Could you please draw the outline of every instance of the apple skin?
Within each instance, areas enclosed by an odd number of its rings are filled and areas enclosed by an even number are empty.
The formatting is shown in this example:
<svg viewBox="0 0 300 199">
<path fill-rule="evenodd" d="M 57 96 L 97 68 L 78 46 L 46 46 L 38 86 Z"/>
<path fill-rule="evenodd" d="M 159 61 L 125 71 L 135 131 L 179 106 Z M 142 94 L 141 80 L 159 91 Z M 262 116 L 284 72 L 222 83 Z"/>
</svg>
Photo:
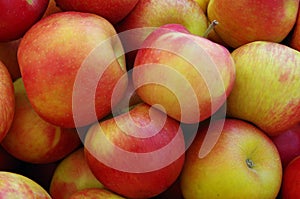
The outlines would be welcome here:
<svg viewBox="0 0 300 199">
<path fill-rule="evenodd" d="M 284 170 L 283 174 L 282 189 L 281 198 L 284 199 L 293 199 L 300 198 L 300 194 L 299 189 L 300 187 L 298 181 L 299 183 L 300 175 L 300 156 L 297 156 L 292 160 Z"/>
<path fill-rule="evenodd" d="M 299 3 L 299 0 L 283 0 L 275 1 L 271 0 L 265 1 L 256 1 L 242 0 L 238 1 L 230 0 L 224 0 L 220 1 L 216 0 L 210 0 L 207 10 L 209 21 L 216 20 L 220 23 L 215 29 L 217 33 L 225 43 L 234 48 L 236 48 L 247 43 L 255 41 L 262 41 L 281 42 L 289 33 L 292 29 L 295 23 L 297 15 Z"/>
<path fill-rule="evenodd" d="M 126 199 L 122 197 L 117 195 L 116 194 L 109 191 L 105 189 L 89 188 L 90 189 L 85 189 L 77 192 L 71 195 L 68 199 L 83 199 L 81 198 L 88 199 Z"/>
<path fill-rule="evenodd" d="M 42 19 L 38 22 L 26 33 L 21 41 L 18 51 L 18 59 L 22 76 L 29 100 L 36 112 L 45 120 L 55 125 L 67 128 L 79 127 L 88 125 L 109 114 L 111 110 L 111 99 L 116 83 L 124 76 L 122 83 L 119 90 L 119 95 L 115 95 L 115 101 L 120 100 L 127 87 L 125 61 L 123 55 L 117 59 L 115 54 L 122 53 L 123 49 L 117 37 L 112 38 L 116 33 L 114 27 L 105 19 L 101 17 L 90 13 L 70 12 L 59 12 Z M 80 116 L 74 114 L 74 107 L 80 108 Z M 95 52 L 102 55 L 97 57 L 93 56 Z M 80 121 L 75 122 L 74 117 L 79 117 Z M 89 96 L 93 95 L 92 103 Z M 103 70 L 104 72 L 98 76 Z"/>
<path fill-rule="evenodd" d="M 290 41 L 289 46 L 299 51 L 300 51 L 300 12 L 298 12 L 298 14 L 295 26 L 291 36 L 291 40 Z"/>
<path fill-rule="evenodd" d="M 4 42 L 16 40 L 21 38 L 25 33 L 33 25 L 42 17 L 48 5 L 49 0 L 16 0 L 14 1 L 1 1 L 0 6 L 0 19 L 1 17 L 0 26 L 1 27 L 0 34 L 0 42 Z"/>
<path fill-rule="evenodd" d="M 93 125 L 88 131 L 85 141 L 85 156 L 88 164 L 97 179 L 108 189 L 118 194 L 127 198 L 148 198 L 156 196 L 164 191 L 175 182 L 179 175 L 184 163 L 185 149 L 183 134 L 178 122 L 168 117 L 162 112 L 143 103 L 134 106 L 129 112 L 128 112 Z"/>
<path fill-rule="evenodd" d="M 17 52 L 20 41 L 20 39 L 16 40 L 7 42 L 1 42 L 0 45 L 0 59 L 7 68 L 10 74 L 13 81 L 14 81 L 22 76 L 21 75 L 17 58 Z"/>
<path fill-rule="evenodd" d="M 198 154 L 207 133 L 208 124 L 200 125 L 199 130 L 195 139 L 186 153 L 186 161 L 181 176 L 181 189 L 185 199 L 194 199 L 207 198 L 211 199 L 218 198 L 275 198 L 279 191 L 281 184 L 282 172 L 282 168 L 279 155 L 276 147 L 268 136 L 258 128 L 251 124 L 241 120 L 233 119 L 225 119 L 224 125 L 222 120 L 218 120 L 212 121 L 212 129 L 219 125 L 223 125 L 220 137 L 214 147 L 207 156 L 200 158 Z M 252 168 L 247 162 L 247 160 L 253 163 Z M 217 133 L 212 131 L 209 133 Z"/>
<path fill-rule="evenodd" d="M 299 65 L 300 61 L 300 52 L 284 45 L 265 41 L 256 41 L 242 46 L 236 49 L 232 52 L 232 56 L 235 62 L 236 68 L 236 80 L 231 93 L 227 101 L 227 112 L 229 116 L 245 120 L 255 124 L 270 136 L 275 136 L 295 125 L 300 121 L 300 93 L 298 92 L 300 87 L 300 69 Z"/>
<path fill-rule="evenodd" d="M 120 21 L 128 15 L 132 10 L 139 0 L 88 0 L 84 1 L 78 0 L 55 0 L 57 4 L 62 10 L 67 11 L 75 11 L 93 13 L 103 17 L 109 21 L 113 24 L 115 24 Z"/>
<path fill-rule="evenodd" d="M 205 120 L 218 110 L 224 103 L 233 86 L 235 78 L 235 65 L 229 51 L 222 46 L 202 37 L 180 31 L 181 25 L 173 25 L 173 27 L 166 26 L 162 26 L 150 34 L 144 42 L 136 57 L 133 70 L 133 82 L 139 96 L 143 101 L 151 105 L 160 104 L 169 116 L 184 123 L 195 123 Z"/>
<path fill-rule="evenodd" d="M 51 124 L 45 121 L 37 115 L 37 113 L 33 110 L 29 101 L 26 95 L 26 91 L 23 84 L 22 78 L 20 78 L 14 82 L 15 100 L 15 112 L 13 122 L 7 134 L 1 143 L 5 150 L 18 159 L 26 162 L 40 164 L 54 162 L 63 158 L 81 145 L 81 141 L 77 133 L 76 129 L 65 129 Z"/>
<path fill-rule="evenodd" d="M 297 124 L 284 132 L 283 132 L 276 136 L 272 137 L 271 138 L 278 150 L 280 155 L 283 167 L 284 168 L 288 165 L 290 161 L 291 161 L 296 157 L 300 155 L 300 123 Z"/>
<path fill-rule="evenodd" d="M 10 172 L 8 172 L 0 171 L 0 198 L 4 198 L 8 199 L 13 198 L 17 198 L 36 199 L 36 198 L 43 199 L 51 199 L 50 195 L 47 192 L 47 191 L 34 181 L 22 175 Z"/>
<path fill-rule="evenodd" d="M 13 120 L 15 109 L 15 104 L 14 89 L 12 80 L 9 72 L 4 64 L 0 61 L 0 112 L 0 142 L 3 140 L 11 126 Z"/>
<path fill-rule="evenodd" d="M 92 173 L 85 159 L 84 155 L 84 151 L 82 147 L 81 147 L 65 158 L 59 163 L 54 172 L 50 185 L 49 192 L 53 199 L 68 199 L 74 193 L 81 190 L 88 188 L 103 188 L 103 186 L 95 177 Z"/>
</svg>

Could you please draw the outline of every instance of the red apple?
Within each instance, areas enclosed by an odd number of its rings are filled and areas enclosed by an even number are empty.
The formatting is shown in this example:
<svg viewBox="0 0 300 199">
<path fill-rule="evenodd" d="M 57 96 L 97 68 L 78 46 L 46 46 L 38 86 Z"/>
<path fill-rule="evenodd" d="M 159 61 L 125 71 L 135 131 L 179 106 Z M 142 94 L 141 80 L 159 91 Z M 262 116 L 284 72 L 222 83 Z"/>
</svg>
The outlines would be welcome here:
<svg viewBox="0 0 300 199">
<path fill-rule="evenodd" d="M 174 183 L 181 171 L 184 161 L 185 144 L 181 128 L 178 122 L 168 117 L 162 112 L 148 105 L 142 103 L 134 106 L 129 112 L 118 115 L 113 118 L 94 124 L 88 131 L 85 141 L 85 153 L 88 164 L 97 179 L 108 189 L 125 197 L 132 198 L 148 198 L 159 194 L 164 191 Z"/>
<path fill-rule="evenodd" d="M 117 195 L 116 194 L 104 189 L 101 189 L 91 188 L 89 189 L 85 189 L 77 192 L 71 195 L 68 199 L 103 199 L 126 199 L 122 197 Z"/>
<path fill-rule="evenodd" d="M 120 100 L 127 87 L 126 70 L 124 56 L 122 56 L 123 48 L 113 26 L 105 19 L 92 13 L 68 12 L 59 12 L 42 19 L 33 26 L 25 35 L 21 41 L 18 52 L 18 59 L 24 84 L 31 104 L 36 112 L 45 120 L 55 125 L 70 128 L 88 125 L 109 114 L 111 110 L 111 96 L 115 88 L 116 83 L 122 79 L 116 101 Z M 77 120 L 75 125 L 74 117 Z"/>
<path fill-rule="evenodd" d="M 22 175 L 10 172 L 8 172 L 0 171 L 0 198 L 10 199 L 11 198 L 16 198 L 37 199 L 51 199 L 50 195 L 47 192 L 47 191 L 34 181 Z"/>
<path fill-rule="evenodd" d="M 80 148 L 62 160 L 56 168 L 53 175 L 50 186 L 49 192 L 53 199 L 68 199 L 74 193 L 87 188 L 103 188 L 103 186 L 95 177 L 92 173 L 85 159 L 84 154 L 83 148 Z"/>
<path fill-rule="evenodd" d="M 195 139 L 186 153 L 186 161 L 181 176 L 181 189 L 185 199 L 198 199 L 205 198 L 209 199 L 224 198 L 238 198 L 249 199 L 275 198 L 279 192 L 282 176 L 282 169 L 279 155 L 275 145 L 265 133 L 253 125 L 242 120 L 230 119 L 225 119 L 225 123 L 223 120 L 214 120 L 208 125 L 207 123 L 201 124 L 199 130 Z M 199 152 L 203 146 L 204 140 L 209 133 L 215 135 L 219 134 L 220 129 L 221 135 L 212 150 L 205 157 L 199 156 Z"/>
<path fill-rule="evenodd" d="M 3 140 L 11 126 L 13 120 L 15 109 L 15 104 L 14 89 L 12 80 L 10 74 L 7 69 L 5 65 L 0 61 L 0 122 L 0 142 Z"/>
<path fill-rule="evenodd" d="M 10 74 L 13 81 L 14 81 L 22 76 L 21 75 L 17 58 L 17 52 L 20 41 L 20 39 L 16 40 L 7 42 L 1 42 L 0 45 L 0 59 L 4 64 L 7 68 Z"/>
<path fill-rule="evenodd" d="M 262 41 L 255 41 L 242 46 L 234 50 L 231 54 L 235 62 L 236 73 L 236 77 L 234 85 L 227 102 L 227 110 L 228 116 L 248 121 L 254 124 L 260 128 L 270 136 L 275 136 L 288 129 L 300 122 L 300 94 L 299 90 L 300 86 L 300 52 L 293 49 L 285 45 L 272 42 Z"/>
<path fill-rule="evenodd" d="M 55 0 L 59 7 L 64 10 L 67 11 L 76 11 L 93 13 L 101 16 L 105 18 L 109 21 L 114 24 L 120 21 L 129 14 L 136 4 L 137 4 L 138 0 L 87 0 L 83 1 L 79 0 Z"/>
<path fill-rule="evenodd" d="M 235 65 L 229 51 L 222 46 L 202 37 L 181 31 L 182 25 L 177 25 L 172 27 L 166 26 L 162 26 L 150 34 L 144 42 L 136 57 L 133 70 L 133 82 L 139 96 L 143 101 L 151 105 L 160 104 L 169 116 L 184 123 L 196 123 L 204 120 L 208 118 L 218 110 L 224 103 L 232 88 L 235 78 Z"/>
<path fill-rule="evenodd" d="M 282 191 L 282 199 L 293 199 L 300 198 L 300 191 L 299 193 L 300 186 L 300 182 L 299 184 L 300 178 L 300 156 L 297 156 L 292 160 L 284 170 L 283 174 Z"/>
<path fill-rule="evenodd" d="M 1 26 L 0 33 L 0 42 L 9 41 L 15 40 L 21 38 L 30 27 L 36 23 L 43 15 L 48 5 L 49 0 L 12 0 L 8 1 L 0 1 L 0 28 Z"/>
<path fill-rule="evenodd" d="M 288 34 L 292 29 L 295 23 L 297 15 L 299 3 L 299 0 L 280 0 L 276 1 L 272 0 L 259 1 L 239 0 L 240 1 L 232 0 L 210 0 L 207 9 L 209 21 L 216 20 L 220 23 L 215 29 L 217 33 L 225 43 L 234 48 L 236 48 L 247 43 L 255 41 L 262 41 L 281 42 Z"/>
<path fill-rule="evenodd" d="M 289 46 L 299 51 L 300 51 L 300 12 L 298 12 L 298 14 L 295 26 L 291 36 L 291 40 L 290 41 Z"/>
<path fill-rule="evenodd" d="M 280 133 L 279 135 L 272 137 L 271 138 L 275 144 L 279 152 L 281 159 L 283 167 L 285 168 L 291 160 L 293 160 L 295 157 L 300 155 L 300 123 L 296 124 L 296 125 L 285 131 Z"/>
<path fill-rule="evenodd" d="M 21 78 L 20 78 L 14 82 L 15 98 L 16 105 L 14 119 L 10 128 L 7 134 L 1 143 L 1 144 L 10 154 L 19 159 L 31 163 L 35 163 L 37 164 L 54 162 L 61 159 L 81 145 L 81 141 L 77 133 L 76 129 L 64 129 L 49 123 L 40 118 L 32 108 L 26 95 L 26 92 Z"/>
</svg>

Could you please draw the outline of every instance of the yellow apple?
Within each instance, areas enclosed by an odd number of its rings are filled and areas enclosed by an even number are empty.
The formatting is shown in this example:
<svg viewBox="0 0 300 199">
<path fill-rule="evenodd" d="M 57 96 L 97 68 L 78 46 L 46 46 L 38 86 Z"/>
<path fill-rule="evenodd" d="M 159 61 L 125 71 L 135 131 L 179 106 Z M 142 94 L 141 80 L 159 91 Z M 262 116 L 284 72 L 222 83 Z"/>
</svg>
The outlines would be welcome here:
<svg viewBox="0 0 300 199">
<path fill-rule="evenodd" d="M 235 119 L 226 119 L 224 124 L 222 120 L 216 120 L 211 123 L 213 129 L 220 125 L 224 125 L 217 143 L 207 156 L 199 158 L 199 150 L 203 145 L 203 141 L 207 134 L 208 127 L 207 123 L 200 126 L 197 136 L 186 153 L 186 159 L 181 178 L 181 189 L 185 199 L 215 199 L 219 198 L 268 199 L 275 198 L 279 191 L 281 183 L 282 173 L 282 167 L 278 151 L 270 138 L 259 129 L 253 125 L 244 121 Z M 212 133 L 218 133 L 214 131 Z"/>
</svg>

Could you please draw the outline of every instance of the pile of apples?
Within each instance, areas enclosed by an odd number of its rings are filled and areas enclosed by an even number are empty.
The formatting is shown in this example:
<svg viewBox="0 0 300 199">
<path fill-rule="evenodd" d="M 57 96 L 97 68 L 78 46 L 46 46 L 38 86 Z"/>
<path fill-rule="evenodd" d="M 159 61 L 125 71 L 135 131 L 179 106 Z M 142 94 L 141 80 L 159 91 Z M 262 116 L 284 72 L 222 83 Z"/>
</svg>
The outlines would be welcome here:
<svg viewBox="0 0 300 199">
<path fill-rule="evenodd" d="M 9 0 L 0 3 L 0 198 L 77 199 L 81 198 L 92 199 L 198 199 L 231 198 L 256 199 L 300 199 L 300 21 L 299 0 L 109 0 Z"/>
</svg>

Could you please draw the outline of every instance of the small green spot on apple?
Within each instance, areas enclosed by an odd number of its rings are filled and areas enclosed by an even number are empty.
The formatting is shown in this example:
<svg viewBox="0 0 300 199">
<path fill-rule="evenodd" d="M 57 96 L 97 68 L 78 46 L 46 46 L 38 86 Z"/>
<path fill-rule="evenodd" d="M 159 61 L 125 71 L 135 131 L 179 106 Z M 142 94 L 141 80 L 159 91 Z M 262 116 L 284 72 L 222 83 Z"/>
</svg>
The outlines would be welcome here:
<svg viewBox="0 0 300 199">
<path fill-rule="evenodd" d="M 246 159 L 246 163 L 249 168 L 251 169 L 255 166 L 252 160 L 250 159 Z"/>
<path fill-rule="evenodd" d="M 31 5 L 33 4 L 33 0 L 27 0 L 27 3 Z"/>
</svg>

